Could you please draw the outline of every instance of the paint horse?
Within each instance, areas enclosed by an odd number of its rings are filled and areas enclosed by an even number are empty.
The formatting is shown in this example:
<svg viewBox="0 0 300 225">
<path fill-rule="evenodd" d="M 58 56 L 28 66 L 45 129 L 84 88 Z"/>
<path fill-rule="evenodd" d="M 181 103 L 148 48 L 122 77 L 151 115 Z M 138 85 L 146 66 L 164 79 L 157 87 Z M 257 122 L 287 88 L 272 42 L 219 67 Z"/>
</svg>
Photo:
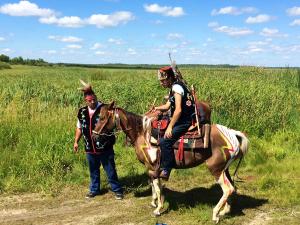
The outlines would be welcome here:
<svg viewBox="0 0 300 225">
<path fill-rule="evenodd" d="M 210 143 L 208 149 L 195 149 L 192 151 L 183 151 L 184 163 L 180 162 L 176 159 L 176 168 L 181 169 L 195 167 L 205 162 L 207 167 L 218 183 L 222 187 L 223 195 L 213 210 L 213 221 L 219 222 L 220 217 L 230 212 L 230 206 L 227 200 L 235 190 L 229 171 L 229 166 L 235 159 L 244 157 L 248 149 L 248 139 L 242 132 L 233 130 L 220 125 L 215 124 L 211 126 L 209 137 Z M 157 149 L 153 148 L 149 140 L 149 121 L 151 118 L 128 112 L 121 108 L 115 107 L 114 102 L 102 105 L 100 112 L 100 118 L 93 132 L 93 138 L 100 138 L 113 132 L 122 130 L 127 136 L 134 147 L 138 160 L 143 163 L 148 171 L 155 171 L 157 168 L 157 163 L 159 156 Z M 152 178 L 152 199 L 151 206 L 156 207 L 153 212 L 156 216 L 160 215 L 160 211 L 163 207 L 164 197 L 162 194 L 162 185 L 161 178 Z M 176 155 L 178 149 L 174 149 Z"/>
</svg>

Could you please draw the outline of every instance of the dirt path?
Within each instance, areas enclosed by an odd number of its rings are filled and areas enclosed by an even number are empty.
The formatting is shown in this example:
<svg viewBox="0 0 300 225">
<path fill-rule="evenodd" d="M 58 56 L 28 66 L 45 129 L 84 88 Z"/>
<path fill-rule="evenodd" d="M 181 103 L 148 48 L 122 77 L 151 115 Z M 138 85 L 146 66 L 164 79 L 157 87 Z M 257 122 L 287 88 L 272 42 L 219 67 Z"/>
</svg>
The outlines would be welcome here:
<svg viewBox="0 0 300 225">
<path fill-rule="evenodd" d="M 108 193 L 103 196 L 98 196 L 93 199 L 75 198 L 70 199 L 60 198 L 42 197 L 38 194 L 30 194 L 18 196 L 9 196 L 0 198 L 0 224 L 51 224 L 55 225 L 60 224 L 111 224 L 110 220 L 118 221 L 113 224 L 134 224 L 125 222 L 122 218 L 134 216 L 134 209 L 139 204 L 134 202 L 129 197 L 121 201 L 115 200 L 112 194 Z"/>
<path fill-rule="evenodd" d="M 31 224 L 48 225 L 57 225 L 61 224 L 68 225 L 78 225 L 82 224 L 95 225 L 148 225 L 154 225 L 162 218 L 166 224 L 171 225 L 176 224 L 181 225 L 183 221 L 178 210 L 169 212 L 160 219 L 154 218 L 151 214 L 152 210 L 148 203 L 150 202 L 151 196 L 134 198 L 133 194 L 129 194 L 122 200 L 115 200 L 113 195 L 109 192 L 97 197 L 93 199 L 84 199 L 84 193 L 73 192 L 73 193 L 63 194 L 57 197 L 45 196 L 41 196 L 41 194 L 30 194 L 7 196 L 0 196 L 0 225 L 27 225 Z M 246 209 L 243 215 L 230 217 L 221 221 L 221 224 L 265 225 L 300 224 L 300 215 L 299 210 L 287 209 L 271 209 L 265 206 L 261 208 Z M 206 220 L 197 220 L 197 224 L 213 224 L 210 219 Z"/>
</svg>

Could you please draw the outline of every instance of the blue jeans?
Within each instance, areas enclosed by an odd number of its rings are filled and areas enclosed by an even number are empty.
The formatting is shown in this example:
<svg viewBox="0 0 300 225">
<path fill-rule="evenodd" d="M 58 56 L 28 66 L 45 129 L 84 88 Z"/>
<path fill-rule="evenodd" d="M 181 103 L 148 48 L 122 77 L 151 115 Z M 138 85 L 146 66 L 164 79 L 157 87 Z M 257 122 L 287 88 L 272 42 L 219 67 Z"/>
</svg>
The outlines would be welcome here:
<svg viewBox="0 0 300 225">
<path fill-rule="evenodd" d="M 86 154 L 87 159 L 89 167 L 90 177 L 90 192 L 95 193 L 99 193 L 100 191 L 100 167 L 102 163 L 102 165 L 106 173 L 108 180 L 108 181 L 111 186 L 112 191 L 116 193 L 123 193 L 123 190 L 118 178 L 115 166 L 114 156 L 114 152 L 113 150 L 109 150 L 99 154 Z"/>
<path fill-rule="evenodd" d="M 184 122 L 186 123 L 176 124 L 175 124 L 172 130 L 172 137 L 170 138 L 161 138 L 159 144 L 160 144 L 161 154 L 161 163 L 160 168 L 164 169 L 170 172 L 173 167 L 175 167 L 176 163 L 175 158 L 173 146 L 176 141 L 185 133 L 186 133 L 191 124 L 191 122 Z"/>
</svg>

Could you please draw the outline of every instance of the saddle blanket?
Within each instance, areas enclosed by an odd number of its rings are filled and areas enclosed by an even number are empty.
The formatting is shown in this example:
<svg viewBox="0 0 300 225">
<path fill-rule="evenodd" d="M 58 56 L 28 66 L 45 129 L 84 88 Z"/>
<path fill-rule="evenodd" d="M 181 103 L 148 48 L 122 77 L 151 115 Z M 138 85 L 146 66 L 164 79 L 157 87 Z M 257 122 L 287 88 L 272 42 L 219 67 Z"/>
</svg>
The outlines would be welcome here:
<svg viewBox="0 0 300 225">
<path fill-rule="evenodd" d="M 235 157 L 239 152 L 239 145 L 240 145 L 238 140 L 236 136 L 236 131 L 232 129 L 226 127 L 222 125 L 216 124 L 217 128 L 225 141 L 226 141 L 227 145 L 224 150 L 226 149 L 229 153 L 231 158 Z"/>
</svg>

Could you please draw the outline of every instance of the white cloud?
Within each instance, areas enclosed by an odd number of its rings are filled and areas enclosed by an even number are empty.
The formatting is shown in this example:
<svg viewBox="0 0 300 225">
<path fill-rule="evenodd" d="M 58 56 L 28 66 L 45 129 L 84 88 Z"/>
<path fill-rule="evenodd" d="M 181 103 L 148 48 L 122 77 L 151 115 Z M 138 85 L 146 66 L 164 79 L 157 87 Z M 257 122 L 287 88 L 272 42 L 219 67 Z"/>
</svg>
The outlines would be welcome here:
<svg viewBox="0 0 300 225">
<path fill-rule="evenodd" d="M 215 27 L 219 26 L 218 22 L 209 22 L 208 25 L 208 27 Z"/>
<path fill-rule="evenodd" d="M 128 48 L 128 50 L 127 50 L 129 55 L 136 55 L 137 54 L 136 50 L 132 49 L 133 48 Z"/>
<path fill-rule="evenodd" d="M 229 7 L 220 8 L 219 10 L 215 9 L 213 9 L 212 13 L 211 11 L 211 15 L 215 16 L 216 15 L 226 15 L 224 14 L 233 15 L 240 15 L 246 13 L 253 13 L 257 12 L 257 9 L 253 7 L 249 7 L 239 8 L 231 6 L 227 6 Z"/>
<path fill-rule="evenodd" d="M 280 33 L 278 29 L 276 29 L 264 28 L 260 33 L 260 35 L 267 37 L 288 37 L 288 34 L 284 34 Z"/>
<path fill-rule="evenodd" d="M 248 45 L 251 46 L 257 47 L 258 46 L 264 46 L 269 45 L 272 40 L 273 39 L 268 39 L 270 38 L 266 39 L 264 40 L 266 41 L 256 41 L 248 42 Z"/>
<path fill-rule="evenodd" d="M 254 42 L 249 42 L 248 45 L 248 49 L 243 53 L 255 53 L 267 51 L 262 47 L 267 47 L 271 44 L 270 43 L 269 41 L 256 41 Z"/>
<path fill-rule="evenodd" d="M 185 15 L 185 13 L 182 7 L 175 7 L 165 6 L 161 6 L 157 4 L 152 4 L 148 5 L 146 4 L 145 3 L 144 8 L 146 12 L 155 13 L 161 14 L 165 16 L 177 17 Z"/>
<path fill-rule="evenodd" d="M 12 52 L 12 50 L 8 48 L 6 48 L 1 50 L 0 49 L 0 53 L 8 53 Z"/>
<path fill-rule="evenodd" d="M 80 49 L 83 47 L 81 45 L 73 44 L 65 46 L 70 49 Z"/>
<path fill-rule="evenodd" d="M 289 16 L 299 16 L 300 14 L 300 7 L 293 7 L 286 10 L 286 11 Z"/>
<path fill-rule="evenodd" d="M 109 43 L 112 43 L 118 45 L 124 44 L 123 43 L 122 39 L 118 39 L 110 38 L 108 40 Z"/>
<path fill-rule="evenodd" d="M 248 35 L 254 33 L 252 30 L 245 28 L 240 28 L 225 26 L 218 26 L 220 27 L 216 27 L 213 29 L 217 32 L 225 33 L 226 34 L 230 36 L 241 36 Z"/>
<path fill-rule="evenodd" d="M 271 16 L 266 14 L 261 14 L 259 15 L 258 15 L 254 17 L 248 17 L 245 22 L 249 24 L 259 23 L 263 23 L 271 21 L 271 20 L 275 18 Z"/>
<path fill-rule="evenodd" d="M 252 53 L 263 52 L 264 50 L 264 49 L 256 47 L 249 47 L 249 52 Z"/>
<path fill-rule="evenodd" d="M 108 15 L 104 14 L 96 14 L 91 16 L 87 19 L 86 20 L 88 24 L 95 25 L 99 28 L 108 27 L 114 27 L 119 25 L 120 24 L 125 24 L 129 21 L 134 19 L 134 17 L 132 13 L 127 11 L 119 11 L 121 12 L 116 12 L 112 14 Z"/>
<path fill-rule="evenodd" d="M 49 38 L 49 39 L 58 41 L 63 42 L 69 42 L 71 43 L 80 42 L 83 40 L 80 38 L 72 36 L 67 36 L 65 37 L 61 36 L 57 36 L 51 35 L 47 37 Z"/>
<path fill-rule="evenodd" d="M 5 38 L 4 37 L 0 37 L 0 41 L 5 41 Z"/>
<path fill-rule="evenodd" d="M 194 48 L 190 48 L 189 53 L 194 56 L 197 55 L 201 55 L 202 54 L 200 49 Z"/>
<path fill-rule="evenodd" d="M 292 52 L 300 52 L 300 45 L 291 45 L 293 46 L 289 46 L 289 50 Z"/>
<path fill-rule="evenodd" d="M 246 49 L 238 51 L 237 53 L 240 54 L 244 55 L 248 55 L 262 52 L 267 51 L 264 49 L 259 47 L 253 46 L 252 47 L 251 45 L 246 48 Z"/>
<path fill-rule="evenodd" d="M 66 27 L 75 28 L 81 27 L 86 24 L 85 23 L 80 17 L 74 16 L 67 16 L 59 18 L 55 17 L 56 16 L 53 16 L 45 18 L 40 18 L 39 21 L 40 23 L 49 24 L 55 24 L 62 27 Z"/>
<path fill-rule="evenodd" d="M 103 47 L 103 45 L 99 43 L 96 43 L 89 49 L 94 50 L 98 49 L 102 47 Z"/>
<path fill-rule="evenodd" d="M 182 34 L 176 33 L 170 33 L 167 35 L 167 39 L 170 40 L 180 39 L 184 36 Z"/>
<path fill-rule="evenodd" d="M 38 22 L 45 24 L 51 24 L 63 27 L 78 28 L 87 25 L 96 25 L 98 28 L 118 26 L 120 24 L 125 24 L 129 21 L 134 19 L 133 13 L 125 11 L 116 12 L 112 14 L 94 14 L 87 18 L 81 18 L 78 16 L 71 16 L 57 17 L 57 13 L 51 9 L 47 9 L 41 8 L 37 5 L 28 1 L 20 1 L 19 3 L 7 4 L 0 7 L 0 13 L 7 14 L 11 16 L 35 16 L 40 17 Z"/>
<path fill-rule="evenodd" d="M 50 54 L 56 54 L 58 52 L 55 50 L 48 50 L 47 53 Z"/>
<path fill-rule="evenodd" d="M 0 7 L 0 13 L 6 14 L 12 16 L 30 16 L 47 17 L 51 16 L 55 14 L 53 10 L 49 9 L 41 8 L 37 5 L 28 1 L 19 1 L 21 2 L 17 3 L 6 4 Z"/>
<path fill-rule="evenodd" d="M 300 19 L 295 19 L 291 24 L 290 22 L 290 26 L 300 26 Z"/>
<path fill-rule="evenodd" d="M 97 51 L 96 50 L 95 55 L 104 55 L 107 54 L 103 51 Z"/>
<path fill-rule="evenodd" d="M 300 45 L 290 45 L 286 46 L 272 45 L 271 48 L 274 52 L 281 54 L 283 53 L 287 54 L 296 53 L 300 53 Z"/>
</svg>

